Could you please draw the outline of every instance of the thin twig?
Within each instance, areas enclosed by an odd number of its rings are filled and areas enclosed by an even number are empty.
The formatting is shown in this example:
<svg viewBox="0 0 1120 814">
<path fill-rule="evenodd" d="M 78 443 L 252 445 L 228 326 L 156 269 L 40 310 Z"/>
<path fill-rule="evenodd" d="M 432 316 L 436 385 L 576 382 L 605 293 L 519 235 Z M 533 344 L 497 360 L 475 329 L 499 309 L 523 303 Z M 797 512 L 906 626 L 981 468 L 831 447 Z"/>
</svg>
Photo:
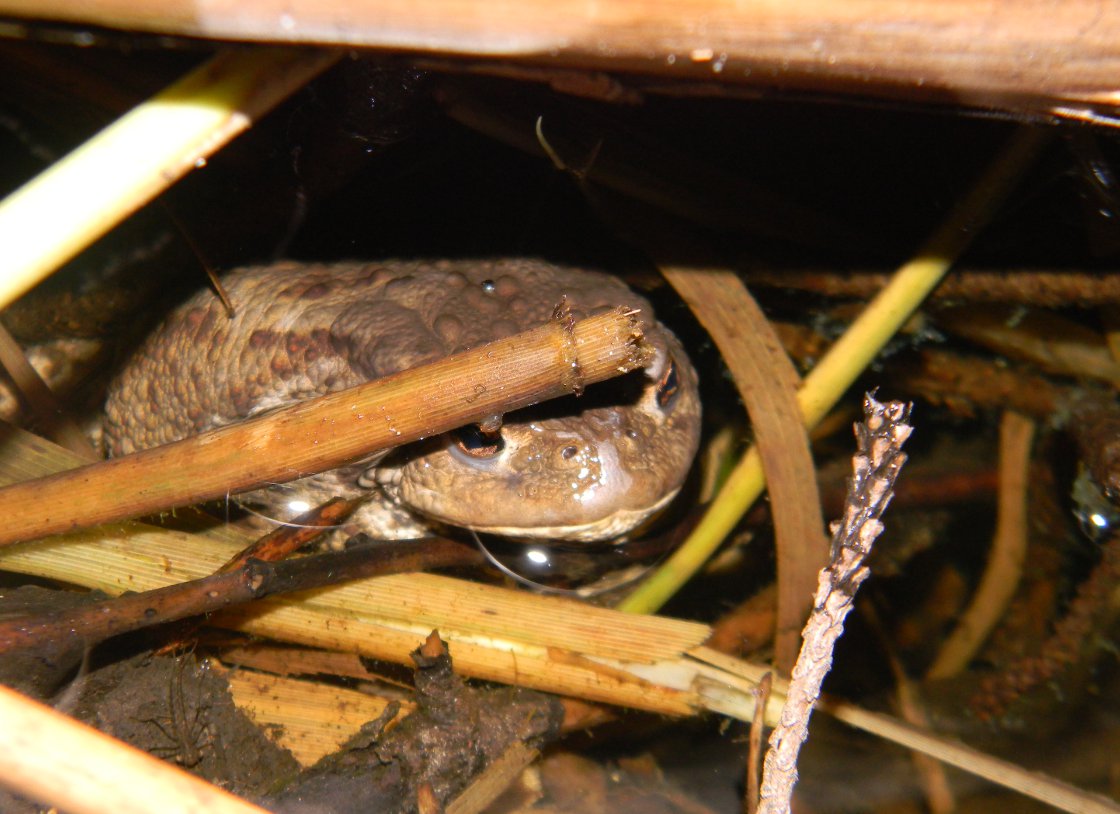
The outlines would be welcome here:
<svg viewBox="0 0 1120 814">
<path fill-rule="evenodd" d="M 23 649 L 41 653 L 43 658 L 85 648 L 107 638 L 149 626 L 216 611 L 277 594 L 322 587 L 366 577 L 444 567 L 482 564 L 482 557 L 474 548 L 440 539 L 420 543 L 408 541 L 365 546 L 276 563 L 253 560 L 207 577 L 140 593 L 135 593 L 33 618 L 16 618 L 0 621 L 0 654 Z"/>
<path fill-rule="evenodd" d="M 755 714 L 751 722 L 749 734 L 749 744 L 746 776 L 747 776 L 744 811 L 748 814 L 757 814 L 760 800 L 760 774 L 762 753 L 762 742 L 765 720 L 765 711 L 770 698 L 774 675 L 767 673 L 760 679 L 756 692 Z"/>
<path fill-rule="evenodd" d="M 843 519 L 832 524 L 832 546 L 829 566 L 821 571 L 813 611 L 803 633 L 803 644 L 795 666 L 780 721 L 770 738 L 770 748 L 764 761 L 760 814 L 785 814 L 790 811 L 793 788 L 797 779 L 797 759 L 802 743 L 807 739 L 809 718 L 832 660 L 835 643 L 843 631 L 843 621 L 853 605 L 855 593 L 870 571 L 863 563 L 883 527 L 879 519 L 891 500 L 894 481 L 907 457 L 900 450 L 910 434 L 909 407 L 897 401 L 883 405 L 868 394 L 864 402 L 865 421 L 855 426 L 858 443 Z"/>
<path fill-rule="evenodd" d="M 245 565 L 252 559 L 268 562 L 276 562 L 294 553 L 312 541 L 325 531 L 343 522 L 361 503 L 362 498 L 347 500 L 340 498 L 332 499 L 301 514 L 288 523 L 283 524 L 254 542 L 222 566 L 219 572 L 228 572 Z"/>
</svg>

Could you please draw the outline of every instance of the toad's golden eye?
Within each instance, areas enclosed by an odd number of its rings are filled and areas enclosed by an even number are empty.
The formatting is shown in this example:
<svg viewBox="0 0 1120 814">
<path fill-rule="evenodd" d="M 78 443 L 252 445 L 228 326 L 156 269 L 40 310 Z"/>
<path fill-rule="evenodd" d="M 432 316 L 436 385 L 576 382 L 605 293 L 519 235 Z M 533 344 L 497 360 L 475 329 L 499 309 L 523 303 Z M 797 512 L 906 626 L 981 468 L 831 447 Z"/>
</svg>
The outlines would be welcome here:
<svg viewBox="0 0 1120 814">
<path fill-rule="evenodd" d="M 476 458 L 489 458 L 499 453 L 504 445 L 500 430 L 485 432 L 476 425 L 470 425 L 456 430 L 453 434 L 458 448 L 467 455 Z"/>
<path fill-rule="evenodd" d="M 656 393 L 656 400 L 659 407 L 666 412 L 671 411 L 677 399 L 680 389 L 680 380 L 675 361 L 670 357 L 669 362 L 657 386 Z"/>
</svg>

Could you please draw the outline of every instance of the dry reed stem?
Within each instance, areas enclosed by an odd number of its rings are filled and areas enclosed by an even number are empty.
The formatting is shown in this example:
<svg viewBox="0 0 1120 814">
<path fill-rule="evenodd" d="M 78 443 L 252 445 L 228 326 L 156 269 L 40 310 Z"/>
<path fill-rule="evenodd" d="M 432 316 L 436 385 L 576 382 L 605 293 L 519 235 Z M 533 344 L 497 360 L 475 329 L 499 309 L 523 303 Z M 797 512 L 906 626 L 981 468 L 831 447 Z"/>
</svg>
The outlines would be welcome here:
<svg viewBox="0 0 1120 814">
<path fill-rule="evenodd" d="M 0 687 L 0 783 L 28 798 L 64 809 L 69 814 L 192 814 L 263 814 L 267 812 L 167 763 L 116 740 L 8 688 Z"/>
<path fill-rule="evenodd" d="M 658 664 L 670 664 L 711 635 L 706 625 L 658 617 L 627 615 L 557 597 L 545 597 L 426 574 L 404 574 L 386 579 L 362 579 L 305 596 L 262 600 L 243 610 L 211 619 L 211 623 L 282 641 L 338 650 L 409 665 L 409 654 L 433 628 L 438 628 L 454 649 L 457 671 L 465 675 L 673 715 L 691 715 L 700 703 L 687 678 L 661 683 Z M 0 551 L 0 569 L 55 578 L 116 594 L 172 584 L 211 573 L 241 547 L 238 543 L 212 540 L 206 536 L 156 530 L 134 523 L 108 537 L 99 529 L 9 547 Z"/>
<path fill-rule="evenodd" d="M 338 59 L 338 54 L 274 48 L 222 53 L 125 115 L 0 202 L 0 245 L 5 246 L 4 273 L 0 278 L 0 307 L 6 306 L 195 167 L 205 166 L 205 159 L 258 118 Z"/>
<path fill-rule="evenodd" d="M 1120 814 L 1120 804 L 1113 800 L 1077 788 L 1039 772 L 1032 771 L 884 714 L 869 711 L 841 699 L 822 697 L 816 705 L 819 710 L 853 727 L 901 746 L 927 755 L 950 766 L 1037 800 L 1071 814 Z M 743 720 L 752 720 L 756 704 L 754 691 L 763 676 L 771 671 L 767 666 L 742 661 L 705 647 L 697 647 L 687 654 L 698 663 L 698 675 L 694 682 L 706 708 Z M 785 679 L 774 678 L 771 699 L 766 708 L 767 723 L 771 725 L 778 721 L 789 684 Z"/>
<path fill-rule="evenodd" d="M 895 683 L 893 706 L 899 716 L 908 723 L 923 729 L 931 730 L 931 724 L 924 708 L 920 693 L 916 684 L 907 674 L 885 630 L 874 603 L 868 603 L 861 611 L 882 646 L 888 666 Z M 915 751 L 909 756 L 925 798 L 925 806 L 931 814 L 951 814 L 956 811 L 957 805 L 944 765 L 925 754 Z"/>
<path fill-rule="evenodd" d="M 778 588 L 775 627 L 775 667 L 787 676 L 797 655 L 800 631 L 809 613 L 816 574 L 827 558 L 827 546 L 816 474 L 806 429 L 799 417 L 797 393 L 802 382 L 772 326 L 741 280 L 732 271 L 661 266 L 661 271 L 711 335 L 731 373 L 748 412 L 765 475 L 774 525 Z"/>
<path fill-rule="evenodd" d="M 835 699 L 823 698 L 818 706 L 822 711 L 856 728 L 927 755 L 946 764 L 1072 814 L 1120 814 L 1120 804 L 1102 795 L 1085 791 L 1037 771 L 1033 771 L 947 738 L 888 716 L 862 710 L 855 706 Z"/>
<path fill-rule="evenodd" d="M 257 601 L 264 597 L 317 589 L 325 586 L 390 573 L 410 573 L 429 568 L 459 568 L 481 564 L 482 556 L 473 548 L 447 540 L 433 539 L 420 546 L 404 540 L 391 544 L 360 547 L 273 562 L 251 560 L 233 570 L 221 569 L 214 575 L 86 604 L 75 608 L 31 616 L 0 619 L 0 655 L 22 651 L 36 653 L 40 659 L 65 665 L 68 653 L 75 658 L 78 652 L 110 637 L 180 619 L 214 614 L 224 609 Z M 175 642 L 169 645 L 173 650 L 181 643 Z"/>
<path fill-rule="evenodd" d="M 686 676 L 661 685 L 634 675 L 623 678 L 616 667 L 600 667 L 595 661 L 604 660 L 657 675 L 659 663 L 670 663 L 711 635 L 706 625 L 658 617 L 626 615 L 555 597 L 544 597 L 424 574 L 406 574 L 390 580 L 367 579 L 274 603 L 265 600 L 241 616 L 212 621 L 281 641 L 296 642 L 411 665 L 410 652 L 435 627 L 445 634 L 456 650 L 456 669 L 463 674 L 677 716 L 694 713 L 699 701 Z M 192 534 L 133 522 L 115 524 L 0 549 L 0 569 L 43 576 L 116 594 L 154 588 L 210 575 L 248 542 L 244 536 L 225 527 Z M 10 427 L 0 437 L 0 481 L 50 472 L 73 462 L 73 455 L 28 433 Z M 579 663 L 553 661 L 552 652 L 578 653 L 585 658 Z"/>
<path fill-rule="evenodd" d="M 803 0 L 797 3 L 741 2 L 734 0 L 615 0 L 605 3 L 559 0 L 548 3 L 513 0 L 435 0 L 421 4 L 400 0 L 223 0 L 154 0 L 125 4 L 118 0 L 1 0 L 0 14 L 223 39 L 339 44 L 447 54 L 473 55 L 556 68 L 573 67 L 692 80 L 721 90 L 738 85 L 881 96 L 1091 118 L 1116 112 L 1115 77 L 1120 71 L 1120 16 L 1106 13 L 1095 0 L 1067 0 L 1061 3 L 942 0 Z"/>
<path fill-rule="evenodd" d="M 647 360 L 639 326 L 633 314 L 620 308 L 570 325 L 562 320 L 357 387 L 309 400 L 267 415 L 161 447 L 0 489 L 0 510 L 8 520 L 0 529 L 1 545 L 226 496 L 267 483 L 284 482 L 332 468 L 375 451 L 428 437 L 542 400 L 572 393 L 581 387 L 635 369 Z"/>
</svg>

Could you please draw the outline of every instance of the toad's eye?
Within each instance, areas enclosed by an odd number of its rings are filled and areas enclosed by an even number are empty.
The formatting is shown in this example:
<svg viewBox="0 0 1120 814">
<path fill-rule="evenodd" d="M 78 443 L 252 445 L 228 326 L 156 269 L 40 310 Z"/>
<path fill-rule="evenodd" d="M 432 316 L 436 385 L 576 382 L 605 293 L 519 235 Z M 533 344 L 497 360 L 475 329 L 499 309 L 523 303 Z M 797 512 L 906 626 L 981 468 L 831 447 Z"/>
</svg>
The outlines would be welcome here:
<svg viewBox="0 0 1120 814">
<path fill-rule="evenodd" d="M 474 458 L 489 458 L 499 453 L 504 445 L 500 430 L 485 432 L 476 425 L 471 425 L 457 429 L 453 435 L 459 450 Z"/>
<path fill-rule="evenodd" d="M 680 391 L 680 380 L 675 361 L 670 357 L 669 362 L 657 385 L 656 394 L 656 400 L 659 407 L 666 412 L 670 411 L 674 406 Z"/>
</svg>

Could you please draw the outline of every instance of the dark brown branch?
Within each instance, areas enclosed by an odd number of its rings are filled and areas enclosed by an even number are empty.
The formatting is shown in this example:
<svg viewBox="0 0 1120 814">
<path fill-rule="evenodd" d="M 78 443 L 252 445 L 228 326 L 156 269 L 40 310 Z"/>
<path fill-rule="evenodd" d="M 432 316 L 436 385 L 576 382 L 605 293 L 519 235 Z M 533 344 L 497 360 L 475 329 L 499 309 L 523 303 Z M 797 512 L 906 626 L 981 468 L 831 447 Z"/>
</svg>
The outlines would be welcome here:
<svg viewBox="0 0 1120 814">
<path fill-rule="evenodd" d="M 943 301 L 979 303 L 1022 304 L 1044 307 L 1094 306 L 1120 303 L 1120 275 L 1114 271 L 1098 272 L 1022 269 L 1004 271 L 963 269 L 949 273 L 929 297 L 934 302 Z M 890 278 L 889 272 L 867 271 L 839 272 L 833 270 L 784 269 L 769 271 L 748 271 L 744 276 L 749 286 L 763 288 L 778 288 L 809 292 L 823 296 L 864 300 L 873 296 L 886 285 Z"/>
<path fill-rule="evenodd" d="M 34 651 L 42 660 L 63 661 L 77 657 L 86 648 L 109 637 L 171 621 L 209 613 L 276 594 L 316 588 L 365 577 L 481 563 L 481 556 L 476 550 L 447 540 L 436 539 L 421 543 L 412 541 L 361 546 L 338 552 L 273 563 L 251 560 L 239 567 L 204 578 L 29 618 L 0 620 L 0 654 L 8 656 L 20 651 Z"/>
</svg>

